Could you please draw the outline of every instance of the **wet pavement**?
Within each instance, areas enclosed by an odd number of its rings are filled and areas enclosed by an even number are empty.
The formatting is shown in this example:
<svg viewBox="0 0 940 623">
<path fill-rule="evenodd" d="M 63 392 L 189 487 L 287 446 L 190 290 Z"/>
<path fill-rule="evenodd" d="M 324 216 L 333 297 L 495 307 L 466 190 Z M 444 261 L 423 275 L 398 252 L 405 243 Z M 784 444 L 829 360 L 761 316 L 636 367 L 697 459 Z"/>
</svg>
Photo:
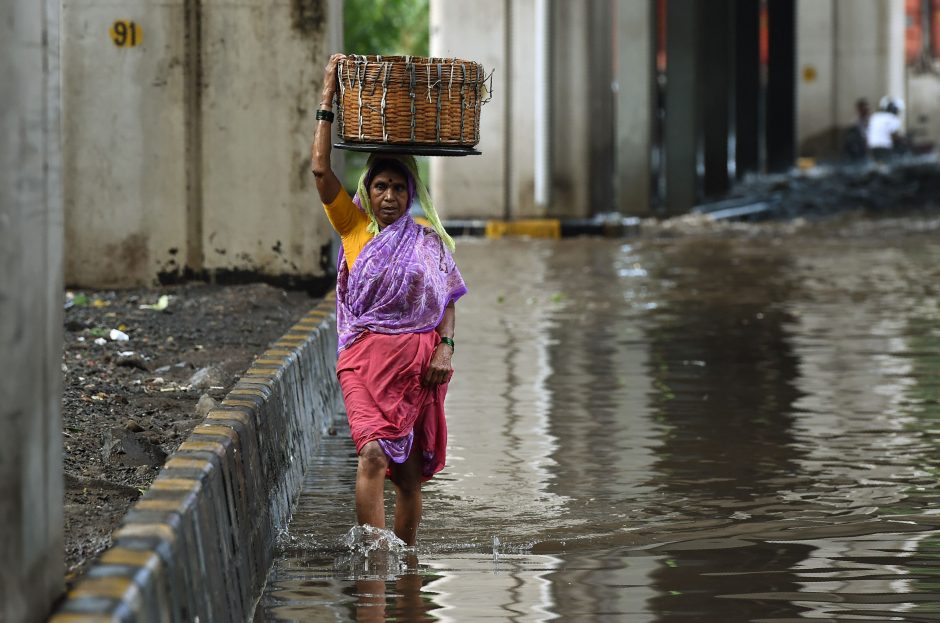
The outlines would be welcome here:
<svg viewBox="0 0 940 623">
<path fill-rule="evenodd" d="M 356 457 L 342 428 L 311 462 L 304 493 L 259 607 L 258 621 L 578 620 L 642 621 L 940 621 L 940 244 L 940 220 L 922 215 L 906 219 L 843 219 L 809 226 L 744 226 L 632 240 L 461 240 L 457 257 L 472 292 L 458 304 L 456 373 L 447 402 L 450 437 L 448 468 L 426 486 L 425 515 L 417 551 L 356 555 L 342 540 L 354 521 L 352 493 Z"/>
</svg>

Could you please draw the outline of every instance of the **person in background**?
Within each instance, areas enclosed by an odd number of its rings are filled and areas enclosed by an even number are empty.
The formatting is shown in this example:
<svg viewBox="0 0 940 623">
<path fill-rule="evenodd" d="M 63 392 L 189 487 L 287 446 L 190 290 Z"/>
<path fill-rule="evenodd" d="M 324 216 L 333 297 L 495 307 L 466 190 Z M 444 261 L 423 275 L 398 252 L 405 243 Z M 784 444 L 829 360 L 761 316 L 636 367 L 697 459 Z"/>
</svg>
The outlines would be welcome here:
<svg viewBox="0 0 940 623">
<path fill-rule="evenodd" d="M 884 96 L 879 103 L 879 111 L 872 114 L 868 122 L 867 139 L 867 144 L 873 158 L 879 162 L 885 162 L 891 158 L 903 141 L 901 132 L 902 126 L 899 115 L 902 104 Z"/>
<path fill-rule="evenodd" d="M 843 143 L 843 152 L 849 160 L 858 161 L 863 160 L 867 157 L 868 153 L 867 135 L 870 115 L 870 105 L 866 98 L 861 98 L 857 100 L 855 105 L 857 117 L 855 122 L 846 131 Z"/>
</svg>

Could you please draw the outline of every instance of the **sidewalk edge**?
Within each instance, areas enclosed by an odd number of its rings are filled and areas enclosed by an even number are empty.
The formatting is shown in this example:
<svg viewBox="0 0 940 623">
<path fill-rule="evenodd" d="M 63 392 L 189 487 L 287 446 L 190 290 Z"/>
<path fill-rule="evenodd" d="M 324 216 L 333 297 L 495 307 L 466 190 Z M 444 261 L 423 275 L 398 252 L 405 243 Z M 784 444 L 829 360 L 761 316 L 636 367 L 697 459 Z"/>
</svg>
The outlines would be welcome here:
<svg viewBox="0 0 940 623">
<path fill-rule="evenodd" d="M 332 423 L 340 395 L 335 375 L 335 295 L 331 293 L 257 358 L 217 408 L 211 411 L 169 459 L 146 493 L 132 506 L 113 535 L 113 544 L 72 589 L 50 619 L 51 623 L 95 623 L 107 621 L 172 622 L 246 621 L 251 616 L 271 565 L 276 535 L 287 526 L 294 501 L 302 483 L 304 464 Z"/>
</svg>

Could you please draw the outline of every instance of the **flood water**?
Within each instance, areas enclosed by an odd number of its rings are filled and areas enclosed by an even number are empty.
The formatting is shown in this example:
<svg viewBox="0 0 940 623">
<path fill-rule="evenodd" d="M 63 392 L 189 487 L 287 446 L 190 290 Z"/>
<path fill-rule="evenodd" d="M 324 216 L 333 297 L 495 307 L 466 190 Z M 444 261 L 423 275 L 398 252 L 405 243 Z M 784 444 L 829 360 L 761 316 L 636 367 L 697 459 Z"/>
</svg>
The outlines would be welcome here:
<svg viewBox="0 0 940 623">
<path fill-rule="evenodd" d="M 416 552 L 364 558 L 352 555 L 342 539 L 353 524 L 354 449 L 342 428 L 311 461 L 304 493 L 258 609 L 258 621 L 515 621 L 580 620 L 648 622 L 691 621 L 940 621 L 940 243 L 940 221 L 914 218 L 876 221 L 849 219 L 804 227 L 756 226 L 627 240 L 460 240 L 457 258 L 471 291 L 458 305 L 456 369 L 446 406 L 450 433 L 448 468 L 425 487 L 425 515 Z"/>
</svg>

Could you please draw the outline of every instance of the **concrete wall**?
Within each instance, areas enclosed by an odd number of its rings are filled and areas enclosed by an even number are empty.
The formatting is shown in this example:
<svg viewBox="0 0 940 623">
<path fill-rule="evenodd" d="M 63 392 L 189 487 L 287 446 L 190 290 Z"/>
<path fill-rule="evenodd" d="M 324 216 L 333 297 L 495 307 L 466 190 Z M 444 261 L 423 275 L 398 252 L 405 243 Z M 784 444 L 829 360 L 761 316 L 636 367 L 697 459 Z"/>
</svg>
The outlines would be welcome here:
<svg viewBox="0 0 940 623">
<path fill-rule="evenodd" d="M 940 146 L 940 58 L 933 63 L 935 73 L 926 72 L 916 73 L 910 68 L 907 82 L 906 117 L 908 122 L 907 130 L 914 140 L 919 142 L 932 141 L 935 146 Z"/>
<path fill-rule="evenodd" d="M 132 507 L 113 536 L 113 544 L 75 586 L 49 623 L 73 623 L 77 621 L 131 621 L 142 623 L 250 621 L 272 561 L 276 536 L 286 527 L 303 478 L 306 461 L 333 422 L 341 396 L 335 374 L 336 343 L 335 298 L 327 298 L 256 359 L 217 409 L 212 410 L 170 458 L 143 497 Z"/>
<path fill-rule="evenodd" d="M 142 0 L 130 0 L 119 7 L 113 3 L 90 0 L 62 0 L 63 99 L 63 169 L 66 225 L 66 282 L 103 287 L 151 283 L 158 273 L 181 268 L 186 262 L 187 241 L 185 68 L 186 64 L 184 0 L 156 4 Z M 118 48 L 109 37 L 108 28 L 117 19 L 132 19 L 144 30 L 141 46 Z"/>
<path fill-rule="evenodd" d="M 500 218 L 505 214 L 507 203 L 506 185 L 508 161 L 506 147 L 513 141 L 508 132 L 508 107 L 511 100 L 505 51 L 506 23 L 501 18 L 507 0 L 478 0 L 472 3 L 443 0 L 431 0 L 430 5 L 430 50 L 432 56 L 461 58 L 481 63 L 488 72 L 495 70 L 493 78 L 494 99 L 482 108 L 480 124 L 481 140 L 477 147 L 483 155 L 454 158 L 430 158 L 431 193 L 442 218 Z"/>
<path fill-rule="evenodd" d="M 0 350 L 4 366 L 0 373 L 0 527 L 0 620 L 20 623 L 43 620 L 62 587 L 63 547 L 61 428 L 62 238 L 62 212 L 60 187 L 58 38 L 59 5 L 57 0 L 14 0 L 0 5 L 0 230 Z"/>
<path fill-rule="evenodd" d="M 798 120 L 797 132 L 801 155 L 825 156 L 838 154 L 841 147 L 841 130 L 855 121 L 855 100 L 865 96 L 874 108 L 883 94 L 904 98 L 903 36 L 904 0 L 798 0 L 797 13 Z"/>
<path fill-rule="evenodd" d="M 648 215 L 650 211 L 651 175 L 650 156 L 651 134 L 654 122 L 653 60 L 654 5 L 650 2 L 636 2 L 632 0 L 617 0 L 614 5 L 616 25 L 615 54 L 616 103 L 615 116 L 616 140 L 616 164 L 615 177 L 618 207 L 621 214 Z"/>
<path fill-rule="evenodd" d="M 309 142 L 313 127 L 311 119 L 328 50 L 339 49 L 338 22 L 329 16 L 342 8 L 337 0 L 283 0 L 256 4 L 222 0 L 168 0 L 160 3 L 132 0 L 117 5 L 107 0 L 63 0 L 64 162 L 67 229 L 66 281 L 71 284 L 105 287 L 154 283 L 160 275 L 172 279 L 185 271 L 217 273 L 246 272 L 305 280 L 324 276 L 330 228 L 318 206 L 309 170 Z M 142 43 L 135 47 L 116 47 L 107 29 L 118 19 L 133 20 L 142 32 Z"/>
<path fill-rule="evenodd" d="M 799 151 L 801 155 L 832 153 L 839 148 L 836 127 L 852 123 L 854 116 L 854 104 L 846 110 L 837 110 L 838 102 L 833 98 L 836 92 L 835 41 L 835 0 L 798 0 L 797 9 L 797 101 L 798 116 L 797 127 Z"/>
<path fill-rule="evenodd" d="M 209 270 L 249 270 L 265 274 L 322 275 L 321 251 L 326 259 L 332 230 L 319 205 L 309 162 L 310 140 L 315 127 L 314 116 L 322 86 L 323 67 L 333 49 L 326 35 L 327 2 L 319 0 L 245 3 L 241 0 L 216 0 L 205 2 L 202 20 L 203 53 L 202 134 L 201 157 L 204 267 Z"/>
</svg>

